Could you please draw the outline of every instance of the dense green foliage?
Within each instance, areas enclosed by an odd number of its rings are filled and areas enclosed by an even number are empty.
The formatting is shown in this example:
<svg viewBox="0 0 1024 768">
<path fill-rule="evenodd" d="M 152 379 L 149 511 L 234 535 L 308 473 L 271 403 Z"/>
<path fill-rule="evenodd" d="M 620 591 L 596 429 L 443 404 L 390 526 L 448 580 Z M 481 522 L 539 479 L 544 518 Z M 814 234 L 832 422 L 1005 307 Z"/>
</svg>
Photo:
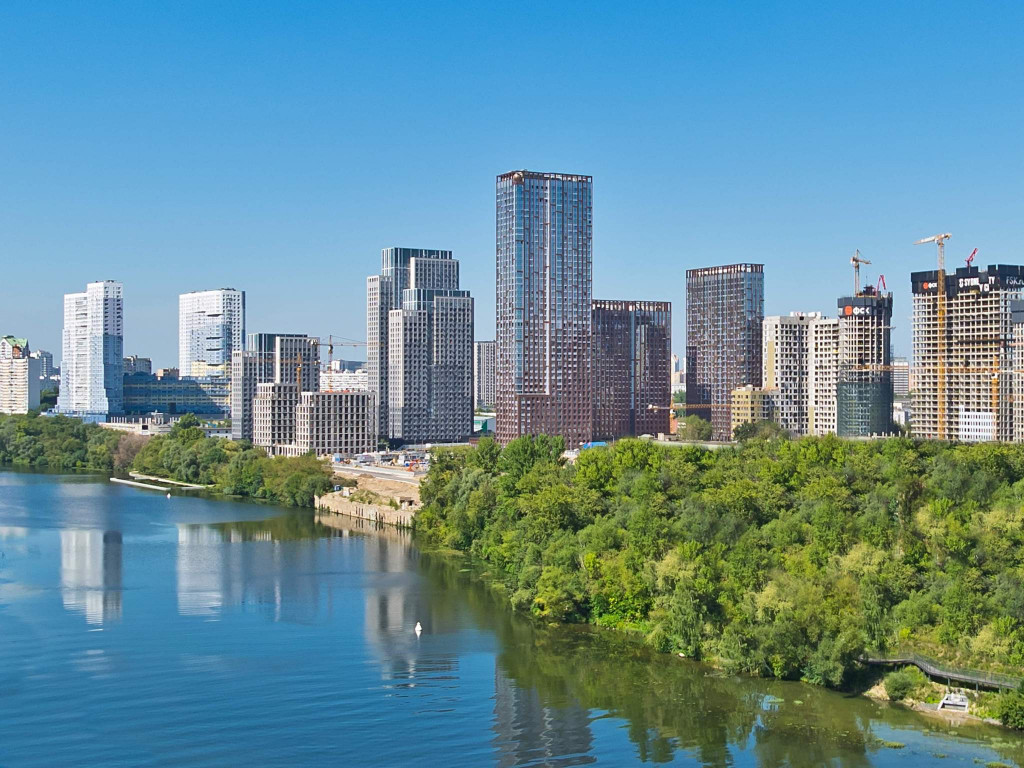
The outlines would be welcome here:
<svg viewBox="0 0 1024 768">
<path fill-rule="evenodd" d="M 665 447 L 634 439 L 584 451 L 571 467 L 561 464 L 561 441 L 542 437 L 516 439 L 503 450 L 486 438 L 475 448 L 436 451 L 421 492 L 425 505 L 416 519 L 417 536 L 426 543 L 464 551 L 489 563 L 507 585 L 514 605 L 551 620 L 585 621 L 640 630 L 654 647 L 712 661 L 729 670 L 841 686 L 864 651 L 907 646 L 962 665 L 1020 671 L 1024 654 L 1024 447 L 1013 445 L 952 446 L 901 439 L 855 442 L 830 437 L 795 440 L 756 440 L 711 452 L 695 446 Z"/>
<path fill-rule="evenodd" d="M 124 468 L 130 464 L 130 457 L 114 457 L 123 434 L 114 432 L 64 416 L 48 417 L 31 414 L 27 415 L 0 415 L 0 465 L 10 465 L 61 470 L 73 469 L 110 470 Z"/>
<path fill-rule="evenodd" d="M 883 682 L 886 693 L 889 699 L 896 701 L 902 700 L 913 694 L 917 693 L 922 688 L 927 689 L 929 681 L 922 671 L 915 666 L 908 666 L 901 669 L 892 671 L 886 675 Z"/>
<path fill-rule="evenodd" d="M 321 495 L 333 487 L 330 470 L 312 454 L 300 457 L 268 457 L 262 449 L 254 448 L 249 443 L 206 437 L 194 416 L 188 415 L 177 422 L 169 435 L 150 438 L 135 457 L 133 467 L 136 471 L 181 481 L 211 486 L 226 494 L 264 499 L 292 506 L 313 507 L 314 495 Z"/>
<path fill-rule="evenodd" d="M 1002 694 L 999 698 L 998 705 L 998 712 L 1000 721 L 1005 726 L 1019 730 L 1024 730 L 1024 685 L 1017 690 Z"/>
<path fill-rule="evenodd" d="M 63 416 L 47 417 L 29 416 L 0 416 L 0 464 L 61 470 L 78 469 L 109 471 L 133 470 L 179 481 L 212 486 L 213 490 L 233 495 L 264 499 L 292 506 L 311 507 L 315 496 L 330 490 L 334 484 L 330 470 L 312 455 L 294 458 L 268 457 L 263 450 L 254 448 L 248 443 L 206 437 L 194 416 L 186 415 L 174 427 L 169 435 L 149 438 L 113 431 Z"/>
<path fill-rule="evenodd" d="M 694 414 L 692 414 L 680 420 L 677 433 L 681 438 L 686 440 L 703 441 L 711 440 L 713 432 L 712 426 L 710 422 Z"/>
</svg>

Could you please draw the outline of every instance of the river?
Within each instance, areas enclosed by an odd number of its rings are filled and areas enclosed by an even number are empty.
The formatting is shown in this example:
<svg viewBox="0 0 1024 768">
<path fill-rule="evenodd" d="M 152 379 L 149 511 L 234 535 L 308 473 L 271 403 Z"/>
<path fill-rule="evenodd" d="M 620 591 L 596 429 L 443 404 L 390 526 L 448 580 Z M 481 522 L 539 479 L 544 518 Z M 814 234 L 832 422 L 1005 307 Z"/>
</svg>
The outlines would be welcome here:
<svg viewBox="0 0 1024 768">
<path fill-rule="evenodd" d="M 69 766 L 550 766 L 658 764 L 732 766 L 879 766 L 1021 764 L 1024 742 L 1014 734 L 991 726 L 953 726 L 901 708 L 794 683 L 723 677 L 697 664 L 651 652 L 621 635 L 578 627 L 541 627 L 513 613 L 476 572 L 458 561 L 420 553 L 405 532 L 372 529 L 354 520 L 339 530 L 316 523 L 311 513 L 255 504 L 163 494 L 110 484 L 101 477 L 0 471 L 0 767 Z"/>
</svg>

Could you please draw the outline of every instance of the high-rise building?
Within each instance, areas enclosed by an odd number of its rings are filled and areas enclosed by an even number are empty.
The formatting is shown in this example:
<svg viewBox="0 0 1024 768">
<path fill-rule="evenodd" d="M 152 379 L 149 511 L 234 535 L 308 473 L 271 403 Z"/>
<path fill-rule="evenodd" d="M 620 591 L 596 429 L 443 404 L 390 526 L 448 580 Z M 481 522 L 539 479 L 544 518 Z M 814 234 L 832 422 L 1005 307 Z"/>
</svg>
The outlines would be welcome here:
<svg viewBox="0 0 1024 768">
<path fill-rule="evenodd" d="M 809 400 L 808 413 L 808 432 L 815 435 L 835 434 L 837 430 L 837 399 L 839 332 L 839 318 L 821 318 L 811 322 L 808 329 L 808 396 Z"/>
<path fill-rule="evenodd" d="M 123 358 L 124 374 L 126 376 L 138 373 L 143 374 L 152 374 L 152 363 L 151 358 L 141 357 L 134 355 Z"/>
<path fill-rule="evenodd" d="M 179 369 L 182 376 L 231 376 L 232 356 L 233 351 L 242 349 L 245 338 L 245 292 L 230 288 L 185 293 L 179 296 Z"/>
<path fill-rule="evenodd" d="M 519 170 L 496 177 L 496 316 L 497 336 L 496 385 L 496 435 L 502 444 L 522 435 L 546 434 L 563 437 L 570 448 L 592 439 L 592 275 L 593 185 L 591 176 Z"/>
<path fill-rule="evenodd" d="M 592 318 L 593 340 L 593 438 L 600 440 L 669 432 L 671 389 L 671 302 L 594 300 Z"/>
<path fill-rule="evenodd" d="M 496 359 L 497 345 L 495 341 L 476 341 L 474 345 L 474 409 L 490 410 L 495 407 L 496 395 Z"/>
<path fill-rule="evenodd" d="M 54 376 L 59 374 L 59 371 L 54 365 L 52 352 L 43 350 L 33 350 L 30 354 L 31 357 L 39 360 L 40 366 L 40 379 L 49 380 Z"/>
<path fill-rule="evenodd" d="M 810 368 L 811 362 L 810 331 L 811 323 L 823 319 L 820 312 L 792 312 L 787 316 L 767 316 L 763 322 L 762 347 L 763 352 L 762 379 L 763 388 L 775 390 L 772 401 L 774 421 L 793 436 L 802 436 L 810 432 Z"/>
<path fill-rule="evenodd" d="M 912 430 L 915 437 L 969 442 L 1013 440 L 1015 432 L 1013 398 L 1013 303 L 1024 298 L 1024 265 L 990 265 L 986 268 L 962 267 L 945 276 L 944 299 L 940 299 L 937 270 L 912 273 L 913 311 L 912 327 L 914 388 L 912 395 Z"/>
<path fill-rule="evenodd" d="M 893 434 L 895 430 L 892 420 L 893 392 L 891 362 L 891 342 L 892 293 L 880 293 L 874 286 L 867 286 L 855 296 L 839 298 L 838 349 L 837 412 L 836 433 L 841 437 L 862 437 Z"/>
<path fill-rule="evenodd" d="M 120 414 L 123 410 L 123 284 L 114 280 L 88 283 L 85 292 L 64 295 L 64 324 L 62 338 L 61 382 L 57 406 L 58 412 L 100 422 L 109 414 Z"/>
<path fill-rule="evenodd" d="M 27 339 L 3 335 L 0 339 L 0 414 L 24 414 L 40 405 L 41 382 L 40 377 L 40 361 L 32 357 Z"/>
<path fill-rule="evenodd" d="M 731 397 L 733 390 L 748 385 L 760 388 L 762 380 L 762 332 L 764 289 L 763 264 L 733 264 L 687 270 L 686 398 L 689 412 L 711 421 L 714 440 L 729 440 L 732 434 Z"/>
<path fill-rule="evenodd" d="M 392 247 L 381 250 L 381 274 L 367 277 L 367 359 L 366 366 L 370 390 L 376 397 L 380 436 L 389 436 L 388 390 L 389 338 L 389 313 L 393 310 L 402 308 L 404 290 L 410 286 L 410 265 L 412 259 L 453 261 L 451 251 L 441 250 Z"/>
<path fill-rule="evenodd" d="M 894 397 L 899 399 L 908 397 L 910 388 L 910 370 L 908 358 L 902 357 L 892 357 L 892 364 L 893 392 Z"/>
<path fill-rule="evenodd" d="M 232 440 L 254 440 L 253 421 L 253 405 L 259 384 L 274 383 L 280 375 L 279 382 L 297 384 L 302 379 L 302 391 L 319 390 L 319 341 L 302 334 L 252 333 L 246 336 L 246 350 L 235 350 L 232 355 L 231 402 Z"/>
<path fill-rule="evenodd" d="M 265 355 L 268 348 L 273 348 L 271 360 L 273 375 L 272 381 L 255 383 L 255 395 L 252 401 L 252 439 L 254 444 L 265 448 L 272 453 L 277 452 L 280 446 L 294 444 L 297 409 L 302 392 L 319 391 L 319 339 L 303 335 L 257 334 L 252 339 L 253 352 Z M 265 359 L 254 368 L 261 374 L 265 374 Z M 251 388 L 253 383 L 249 382 L 242 385 L 243 390 Z"/>
<path fill-rule="evenodd" d="M 455 442 L 465 440 L 473 432 L 473 342 L 474 302 L 467 291 L 459 289 L 458 261 L 450 258 L 427 258 L 416 256 L 409 259 L 409 286 L 403 291 L 401 308 L 389 311 L 388 370 L 388 438 L 406 443 Z"/>
</svg>

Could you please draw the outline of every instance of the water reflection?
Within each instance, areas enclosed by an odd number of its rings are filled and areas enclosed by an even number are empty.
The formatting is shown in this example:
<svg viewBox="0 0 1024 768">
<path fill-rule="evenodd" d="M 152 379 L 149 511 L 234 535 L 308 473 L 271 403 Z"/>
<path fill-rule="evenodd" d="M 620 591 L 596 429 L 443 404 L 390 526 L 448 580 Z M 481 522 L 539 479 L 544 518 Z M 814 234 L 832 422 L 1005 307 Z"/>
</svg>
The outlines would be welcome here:
<svg viewBox="0 0 1024 768">
<path fill-rule="evenodd" d="M 111 620 L 120 618 L 122 613 L 122 534 L 118 531 L 84 530 L 73 529 L 60 531 L 61 559 L 61 595 L 65 609 L 84 615 L 87 623 L 99 625 Z"/>
<path fill-rule="evenodd" d="M 311 515 L 296 513 L 264 521 L 179 525 L 176 558 L 177 604 L 180 615 L 218 617 L 229 607 L 246 606 L 270 612 L 274 621 L 312 623 L 319 614 L 320 568 L 321 550 L 300 541 L 332 536 L 330 530 L 316 525 Z"/>
</svg>

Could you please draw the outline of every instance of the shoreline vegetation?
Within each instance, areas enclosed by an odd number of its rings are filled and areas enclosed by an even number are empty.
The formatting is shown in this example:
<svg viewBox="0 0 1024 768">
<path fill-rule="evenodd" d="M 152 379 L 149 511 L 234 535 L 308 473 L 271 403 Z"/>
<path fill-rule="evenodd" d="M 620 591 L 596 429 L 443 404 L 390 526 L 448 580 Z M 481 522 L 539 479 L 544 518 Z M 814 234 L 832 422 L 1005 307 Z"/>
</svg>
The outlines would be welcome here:
<svg viewBox="0 0 1024 768">
<path fill-rule="evenodd" d="M 951 445 L 900 438 L 848 442 L 831 436 L 796 440 L 756 437 L 730 448 L 664 447 L 636 439 L 584 450 L 573 465 L 562 462 L 563 441 L 541 435 L 517 439 L 503 449 L 487 437 L 471 448 L 436 449 L 420 492 L 424 504 L 415 521 L 415 538 L 428 547 L 455 550 L 482 562 L 500 582 L 513 606 L 545 621 L 582 622 L 638 633 L 657 650 L 704 661 L 731 673 L 795 680 L 849 691 L 871 677 L 859 660 L 864 654 L 908 647 L 950 665 L 1021 676 L 1024 665 L 1024 446 L 996 444 Z M 1011 727 L 1024 728 L 1024 693 L 1013 691 L 979 697 L 980 709 Z M 906 670 L 895 670 L 892 690 L 924 687 L 905 683 Z"/>
<path fill-rule="evenodd" d="M 144 437 L 106 429 L 63 416 L 28 415 L 0 416 L 0 465 L 57 470 L 81 470 L 122 473 L 134 471 L 170 480 L 209 486 L 207 492 L 229 496 L 264 500 L 287 506 L 312 508 L 315 496 L 331 490 L 335 484 L 330 469 L 312 455 L 297 457 L 268 457 L 264 451 L 247 443 L 205 436 L 196 418 L 188 414 L 181 418 L 167 435 Z"/>
</svg>

